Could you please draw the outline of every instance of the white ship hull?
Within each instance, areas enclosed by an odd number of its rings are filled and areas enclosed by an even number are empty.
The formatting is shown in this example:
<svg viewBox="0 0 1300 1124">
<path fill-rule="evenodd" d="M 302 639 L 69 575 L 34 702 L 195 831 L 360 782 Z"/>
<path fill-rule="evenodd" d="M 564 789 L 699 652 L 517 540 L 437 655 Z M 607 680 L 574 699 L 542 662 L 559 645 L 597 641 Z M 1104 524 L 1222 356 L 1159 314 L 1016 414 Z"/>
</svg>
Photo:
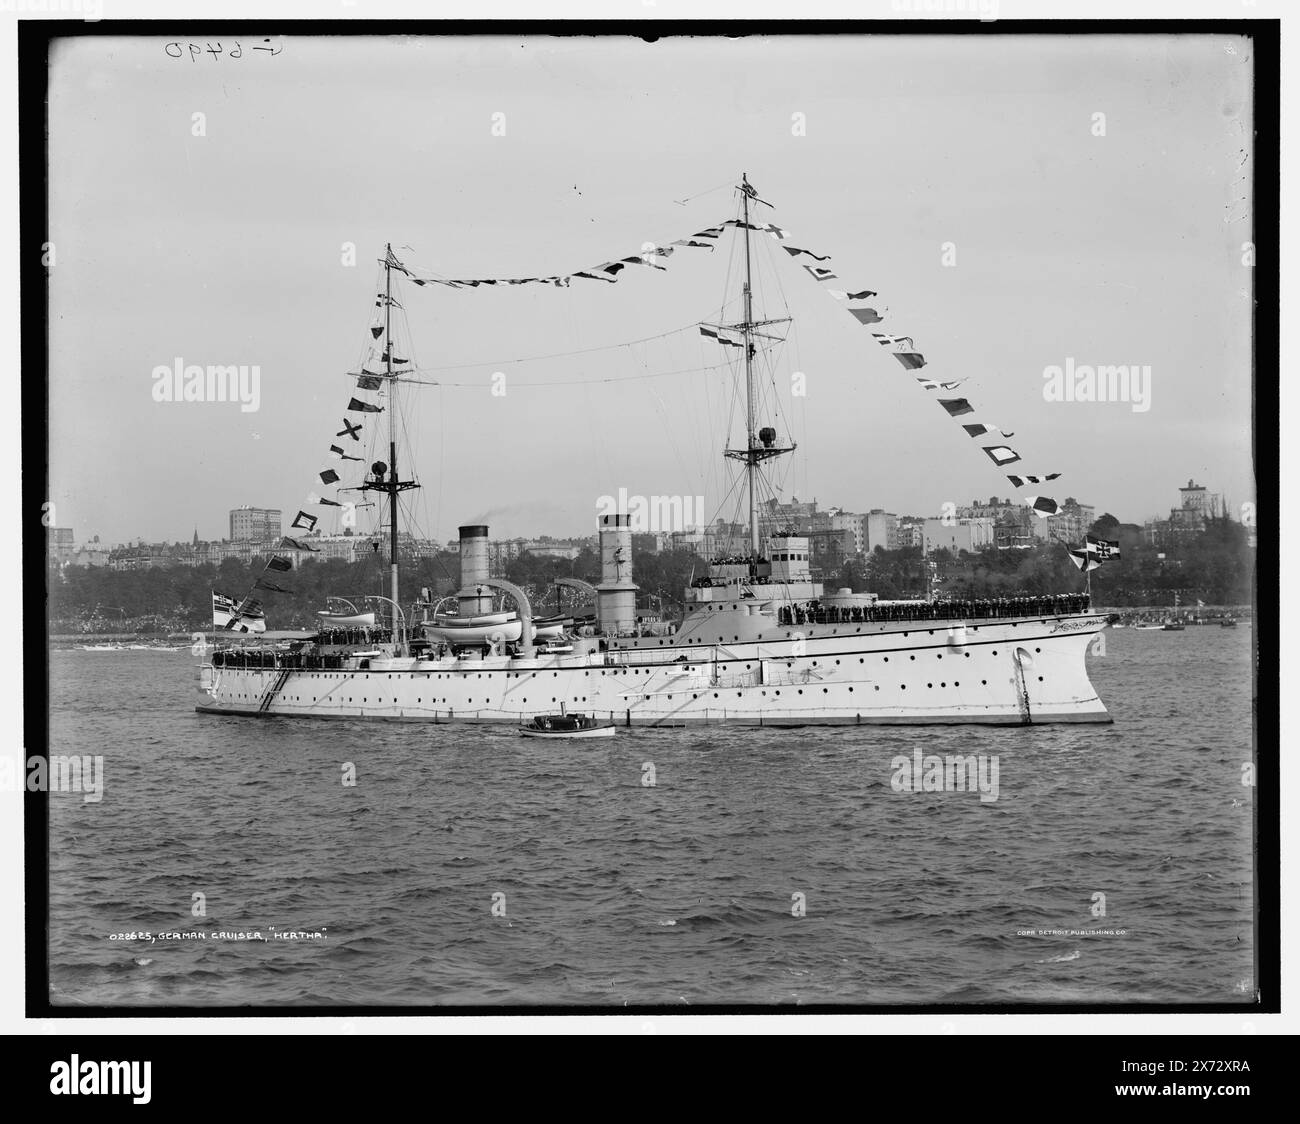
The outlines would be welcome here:
<svg viewBox="0 0 1300 1124">
<path fill-rule="evenodd" d="M 517 724 L 536 715 L 554 713 L 559 704 L 632 727 L 721 723 L 762 726 L 901 724 L 959 724 L 1016 725 L 1072 722 L 1105 723 L 1112 721 L 1086 674 L 1086 650 L 1092 637 L 1106 626 L 1104 617 L 1093 614 L 1067 614 L 1033 618 L 808 625 L 800 636 L 785 626 L 765 627 L 756 638 L 717 644 L 691 643 L 682 637 L 643 641 L 602 654 L 447 662 L 377 661 L 382 667 L 333 670 L 204 666 L 200 712 L 227 715 Z"/>
</svg>

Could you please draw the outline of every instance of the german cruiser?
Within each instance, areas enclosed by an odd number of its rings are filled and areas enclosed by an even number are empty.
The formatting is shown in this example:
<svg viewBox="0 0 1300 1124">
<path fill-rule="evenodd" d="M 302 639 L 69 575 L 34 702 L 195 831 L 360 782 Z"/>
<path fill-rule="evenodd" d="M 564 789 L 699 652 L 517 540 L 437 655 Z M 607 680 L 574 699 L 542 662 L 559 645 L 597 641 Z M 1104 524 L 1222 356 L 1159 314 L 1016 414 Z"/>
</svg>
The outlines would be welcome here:
<svg viewBox="0 0 1300 1124">
<path fill-rule="evenodd" d="M 763 726 L 932 724 L 1015 725 L 1112 721 L 1087 674 L 1089 641 L 1106 626 L 1085 593 L 979 601 L 935 598 L 885 602 L 868 593 L 824 589 L 811 570 L 808 534 L 762 527 L 759 497 L 766 463 L 792 450 L 758 414 L 753 364 L 758 336 L 775 321 L 754 319 L 749 242 L 756 232 L 780 230 L 750 221 L 757 196 L 747 179 L 738 187 L 738 218 L 728 223 L 745 240 L 741 322 L 707 328 L 706 335 L 727 334 L 743 352 L 745 440 L 724 454 L 738 465 L 748 505 L 747 540 L 740 549 L 712 560 L 685 592 L 681 620 L 648 625 L 638 615 L 630 513 L 618 510 L 598 517 L 601 581 L 593 587 L 575 579 L 560 579 L 588 598 L 590 617 L 540 617 L 523 588 L 490 575 L 487 525 L 467 524 L 459 530 L 459 586 L 450 612 L 424 594 L 406 612 L 400 609 L 398 531 L 402 493 L 418 485 L 398 472 L 398 394 L 412 378 L 392 338 L 395 280 L 417 276 L 387 249 L 373 335 L 377 343 L 357 380 L 388 406 L 387 461 L 374 461 L 357 488 L 378 497 L 388 540 L 389 619 L 376 622 L 374 614 L 323 614 L 316 635 L 276 651 L 242 644 L 219 646 L 201 668 L 202 714 L 524 724 L 566 708 L 625 726 L 670 726 L 711 723 Z M 381 408 L 352 400 L 369 422 Z M 227 627 L 241 618 L 236 605 L 221 617 Z M 683 245 L 722 233 L 715 227 Z"/>
</svg>

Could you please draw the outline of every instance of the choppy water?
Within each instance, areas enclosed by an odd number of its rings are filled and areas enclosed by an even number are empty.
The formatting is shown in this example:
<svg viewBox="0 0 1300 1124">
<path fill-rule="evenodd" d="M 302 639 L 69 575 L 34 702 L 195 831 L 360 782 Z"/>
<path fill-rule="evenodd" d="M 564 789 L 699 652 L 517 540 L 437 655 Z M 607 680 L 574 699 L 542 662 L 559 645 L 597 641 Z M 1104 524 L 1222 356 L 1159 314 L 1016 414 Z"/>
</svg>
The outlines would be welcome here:
<svg viewBox="0 0 1300 1124">
<path fill-rule="evenodd" d="M 1092 678 L 1117 721 L 1110 727 L 626 731 L 605 742 L 540 743 L 500 728 L 197 716 L 196 661 L 189 654 L 52 652 L 51 754 L 103 754 L 106 789 L 96 804 L 70 792 L 51 795 L 51 1000 L 60 1005 L 782 1004 L 1244 1002 L 1253 996 L 1252 795 L 1240 772 L 1251 756 L 1250 628 L 1107 633 L 1105 657 L 1090 657 Z M 982 803 L 976 793 L 895 793 L 890 760 L 921 746 L 926 752 L 999 755 L 999 799 Z M 301 942 L 215 940 L 216 932 L 274 928 L 324 934 Z M 115 941 L 109 937 L 136 931 L 204 930 L 209 940 Z M 1113 934 L 1019 935 L 1022 930 L 1104 930 Z M 356 764 L 356 787 L 342 785 L 343 762 Z M 191 916 L 194 893 L 205 895 L 206 917 Z M 1105 917 L 1092 917 L 1093 893 L 1105 894 Z M 643 786 L 643 762 L 654 763 L 656 786 Z M 800 893 L 807 915 L 791 915 Z"/>
</svg>

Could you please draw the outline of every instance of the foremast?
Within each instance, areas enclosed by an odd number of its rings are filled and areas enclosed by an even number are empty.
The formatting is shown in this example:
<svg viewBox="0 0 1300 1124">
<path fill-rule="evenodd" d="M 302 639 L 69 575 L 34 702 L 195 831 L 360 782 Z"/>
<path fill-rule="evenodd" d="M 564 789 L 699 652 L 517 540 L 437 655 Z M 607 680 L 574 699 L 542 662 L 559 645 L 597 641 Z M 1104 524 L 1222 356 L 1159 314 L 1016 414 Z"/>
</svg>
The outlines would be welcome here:
<svg viewBox="0 0 1300 1124">
<path fill-rule="evenodd" d="M 742 173 L 742 182 L 739 188 L 742 199 L 742 218 L 740 229 L 744 237 L 745 255 L 745 277 L 742 294 L 743 322 L 730 327 L 741 332 L 743 341 L 746 394 L 746 447 L 742 449 L 724 449 L 724 456 L 745 463 L 751 559 L 756 560 L 761 557 L 758 511 L 757 473 L 760 462 L 794 451 L 795 446 L 782 447 L 775 445 L 776 431 L 770 427 L 759 428 L 757 424 L 753 365 L 756 352 L 755 338 L 758 328 L 784 320 L 754 321 L 753 310 L 750 199 L 757 199 L 757 193 L 748 180 L 747 173 Z"/>
<path fill-rule="evenodd" d="M 399 496 L 401 492 L 420 487 L 415 480 L 401 480 L 398 466 L 397 439 L 397 396 L 399 377 L 393 370 L 392 306 L 392 272 L 395 267 L 400 268 L 389 242 L 386 246 L 383 264 L 385 273 L 384 372 L 383 376 L 388 399 L 390 462 L 376 461 L 371 465 L 371 474 L 361 485 L 361 491 L 377 491 L 388 496 L 390 561 L 390 599 L 393 611 L 393 641 L 398 655 L 406 655 L 408 640 L 404 630 L 399 633 L 400 610 L 399 537 Z"/>
</svg>

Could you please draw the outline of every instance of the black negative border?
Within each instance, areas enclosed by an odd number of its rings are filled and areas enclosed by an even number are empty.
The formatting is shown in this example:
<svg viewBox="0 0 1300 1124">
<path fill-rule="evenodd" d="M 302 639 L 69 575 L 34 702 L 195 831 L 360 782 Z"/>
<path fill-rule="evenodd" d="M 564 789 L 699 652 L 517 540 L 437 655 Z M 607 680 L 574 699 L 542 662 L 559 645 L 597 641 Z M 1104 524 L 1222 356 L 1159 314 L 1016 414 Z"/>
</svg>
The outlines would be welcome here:
<svg viewBox="0 0 1300 1124">
<path fill-rule="evenodd" d="M 48 288 L 41 254 L 48 224 L 47 59 L 54 40 L 93 36 L 193 37 L 191 32 L 228 37 L 416 35 L 502 37 L 590 36 L 627 38 L 847 35 L 1240 35 L 1251 39 L 1254 53 L 1254 294 L 1253 445 L 1257 506 L 1256 603 L 1279 604 L 1279 272 L 1280 20 L 1059 20 L 977 21 L 973 19 L 827 20 L 786 21 L 400 20 L 211 20 L 18 21 L 18 100 L 20 199 L 20 324 L 42 321 L 42 331 L 28 330 L 21 334 L 21 370 L 43 375 L 20 378 L 22 426 L 29 433 L 41 422 L 42 456 L 36 460 L 30 439 L 24 448 L 22 486 L 24 648 L 24 754 L 48 751 L 49 701 L 43 505 L 49 493 Z M 837 1005 L 785 1006 L 714 1005 L 693 1007 L 372 1006 L 290 1007 L 52 1007 L 49 1001 L 48 794 L 24 792 L 25 992 L 28 1018 L 298 1017 L 323 1016 L 682 1014 L 1078 1014 L 1222 1013 L 1243 1016 L 1280 1012 L 1280 980 L 1279 619 L 1256 611 L 1255 737 L 1257 780 L 1255 791 L 1256 1004 Z M 1269 372 L 1262 400 L 1257 369 Z"/>
</svg>

